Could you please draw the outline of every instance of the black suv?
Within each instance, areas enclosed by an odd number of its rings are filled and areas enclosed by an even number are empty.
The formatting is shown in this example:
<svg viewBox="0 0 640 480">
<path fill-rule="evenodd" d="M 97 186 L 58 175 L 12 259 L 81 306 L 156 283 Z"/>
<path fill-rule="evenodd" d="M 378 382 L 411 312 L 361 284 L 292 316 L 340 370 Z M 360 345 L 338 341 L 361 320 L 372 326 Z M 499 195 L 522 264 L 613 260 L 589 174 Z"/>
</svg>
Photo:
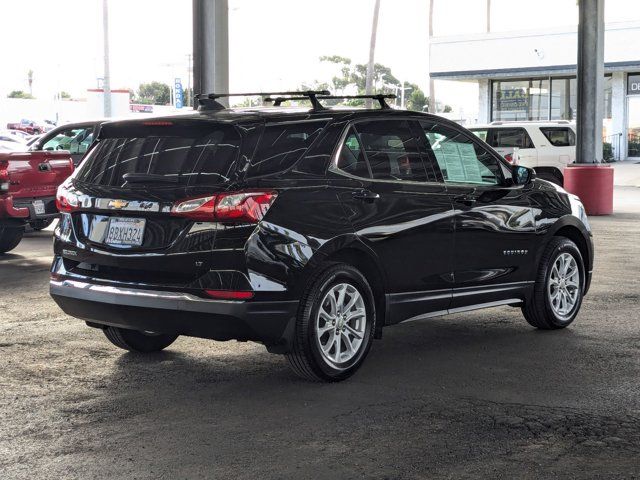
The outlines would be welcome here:
<svg viewBox="0 0 640 480">
<path fill-rule="evenodd" d="M 530 169 L 509 164 L 487 145 L 463 127 L 438 116 L 388 108 L 383 96 L 374 96 L 381 108 L 343 108 L 325 106 L 335 100 L 324 92 L 301 92 L 272 99 L 272 107 L 225 109 L 213 95 L 200 99 L 200 110 L 187 115 L 105 123 L 81 166 L 58 190 L 57 203 L 63 216 L 56 230 L 50 289 L 52 297 L 65 312 L 103 331 L 117 347 L 140 352 L 160 351 L 181 335 L 223 340 L 258 341 L 273 353 L 285 354 L 294 372 L 313 380 L 336 381 L 350 376 L 363 363 L 374 338 L 380 338 L 384 326 L 456 312 L 505 305 L 520 307 L 526 320 L 537 329 L 562 329 L 574 320 L 589 287 L 593 262 L 593 243 L 584 208 L 577 197 L 548 182 L 536 178 Z M 284 107 L 280 104 L 291 99 L 310 99 L 311 107 Z"/>
</svg>

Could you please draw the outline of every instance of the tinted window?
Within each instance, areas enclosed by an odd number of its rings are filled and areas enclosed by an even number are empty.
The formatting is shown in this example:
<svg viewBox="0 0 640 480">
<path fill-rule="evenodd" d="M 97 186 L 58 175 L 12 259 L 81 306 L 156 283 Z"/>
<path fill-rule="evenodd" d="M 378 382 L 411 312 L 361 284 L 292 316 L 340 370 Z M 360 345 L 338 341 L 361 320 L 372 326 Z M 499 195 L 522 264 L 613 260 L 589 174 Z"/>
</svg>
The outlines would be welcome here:
<svg viewBox="0 0 640 480">
<path fill-rule="evenodd" d="M 275 124 L 266 126 L 260 140 L 258 148 L 247 172 L 247 176 L 261 176 L 281 172 L 288 169 L 298 161 L 324 128 L 327 122 L 294 122 L 283 124 Z"/>
<path fill-rule="evenodd" d="M 442 172 L 445 182 L 452 183 L 464 183 L 493 185 L 500 184 L 503 178 L 499 161 L 492 155 L 465 135 L 450 127 L 429 122 L 421 122 L 426 139 L 429 145 L 430 152 L 435 158 Z"/>
<path fill-rule="evenodd" d="M 336 166 L 341 170 L 352 175 L 364 178 L 370 178 L 370 172 L 365 157 L 364 152 L 357 134 L 353 128 L 351 128 L 348 133 L 344 143 L 340 151 L 340 155 Z"/>
<path fill-rule="evenodd" d="M 570 128 L 564 127 L 541 127 L 540 129 L 541 131 L 553 146 L 561 147 L 570 146 L 575 146 L 575 136 L 574 132 Z"/>
<path fill-rule="evenodd" d="M 123 176 L 128 173 L 145 173 L 170 177 L 180 185 L 193 184 L 213 185 L 226 182 L 235 169 L 241 139 L 233 127 L 223 126 L 201 138 L 157 136 L 126 138 L 107 138 L 99 141 L 95 148 L 90 152 L 76 178 L 80 181 L 88 183 L 115 186 L 122 186 L 125 182 Z"/>
<path fill-rule="evenodd" d="M 52 151 L 55 150 L 67 150 L 74 154 L 84 154 L 91 143 L 93 136 L 93 127 L 87 127 L 85 128 L 75 128 L 63 130 L 43 144 L 42 150 Z"/>
<path fill-rule="evenodd" d="M 535 148 L 529 136 L 524 128 L 491 128 L 488 133 L 485 141 L 491 146 L 495 148 L 507 147 L 510 148 L 516 147 L 521 148 Z"/>
<path fill-rule="evenodd" d="M 373 178 L 378 179 L 417 181 L 426 181 L 427 177 L 421 157 L 419 153 L 417 141 L 410 128 L 408 121 L 372 121 L 359 123 L 355 127 L 359 135 L 361 144 L 366 156 Z"/>
</svg>

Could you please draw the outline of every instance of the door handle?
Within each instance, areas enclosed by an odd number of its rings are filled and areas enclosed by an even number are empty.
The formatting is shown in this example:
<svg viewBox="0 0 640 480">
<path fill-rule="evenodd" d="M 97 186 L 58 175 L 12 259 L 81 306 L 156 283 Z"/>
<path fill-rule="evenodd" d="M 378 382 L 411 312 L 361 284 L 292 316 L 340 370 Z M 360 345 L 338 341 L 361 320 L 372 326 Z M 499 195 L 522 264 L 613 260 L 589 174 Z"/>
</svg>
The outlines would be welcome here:
<svg viewBox="0 0 640 480">
<path fill-rule="evenodd" d="M 454 197 L 454 201 L 465 205 L 470 206 L 477 202 L 477 198 L 472 195 L 461 195 Z"/>
<path fill-rule="evenodd" d="M 353 198 L 367 202 L 372 202 L 380 198 L 380 194 L 373 192 L 369 190 L 362 189 L 354 192 L 352 193 Z"/>
</svg>

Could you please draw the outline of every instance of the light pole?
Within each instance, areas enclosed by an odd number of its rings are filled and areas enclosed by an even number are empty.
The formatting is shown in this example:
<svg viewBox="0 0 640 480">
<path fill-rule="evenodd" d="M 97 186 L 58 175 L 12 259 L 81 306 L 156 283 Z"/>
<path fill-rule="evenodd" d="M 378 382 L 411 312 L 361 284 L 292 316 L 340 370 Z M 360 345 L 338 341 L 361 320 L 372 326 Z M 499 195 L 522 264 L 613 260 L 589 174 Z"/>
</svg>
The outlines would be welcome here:
<svg viewBox="0 0 640 480">
<path fill-rule="evenodd" d="M 108 21 L 108 0 L 103 0 L 103 24 L 104 46 L 104 69 L 103 88 L 104 112 L 104 117 L 107 118 L 111 117 L 111 90 L 110 85 L 109 44 Z"/>
</svg>

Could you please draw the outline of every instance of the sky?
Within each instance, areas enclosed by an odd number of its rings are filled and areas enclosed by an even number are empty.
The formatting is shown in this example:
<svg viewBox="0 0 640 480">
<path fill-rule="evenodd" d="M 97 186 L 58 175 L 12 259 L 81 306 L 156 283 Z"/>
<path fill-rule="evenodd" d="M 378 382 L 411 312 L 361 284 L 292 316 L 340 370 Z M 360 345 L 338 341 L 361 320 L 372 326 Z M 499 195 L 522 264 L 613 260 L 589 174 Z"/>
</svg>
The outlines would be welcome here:
<svg viewBox="0 0 640 480">
<path fill-rule="evenodd" d="M 296 89 L 301 83 L 329 79 L 332 74 L 330 67 L 318 61 L 321 55 L 339 55 L 349 57 L 356 63 L 367 63 L 374 0 L 229 0 L 230 91 Z M 33 94 L 39 98 L 52 97 L 56 91 L 63 90 L 82 98 L 87 88 L 95 88 L 103 70 L 102 29 L 102 0 L 0 0 L 0 97 L 12 90 L 28 90 L 27 71 L 34 70 Z M 182 77 L 186 86 L 188 55 L 192 49 L 191 0 L 109 0 L 111 79 L 112 88 L 136 88 L 142 82 L 156 80 L 171 84 L 174 77 Z M 381 0 L 375 61 L 389 66 L 396 77 L 428 89 L 428 0 Z M 504 31 L 577 24 L 576 0 L 492 0 L 492 31 Z M 434 0 L 434 36 L 482 32 L 485 27 L 486 0 Z M 438 81 L 436 85 L 437 98 L 457 108 L 477 109 L 477 87 L 466 83 Z M 606 0 L 606 21 L 640 20 L 640 0 Z"/>
</svg>

